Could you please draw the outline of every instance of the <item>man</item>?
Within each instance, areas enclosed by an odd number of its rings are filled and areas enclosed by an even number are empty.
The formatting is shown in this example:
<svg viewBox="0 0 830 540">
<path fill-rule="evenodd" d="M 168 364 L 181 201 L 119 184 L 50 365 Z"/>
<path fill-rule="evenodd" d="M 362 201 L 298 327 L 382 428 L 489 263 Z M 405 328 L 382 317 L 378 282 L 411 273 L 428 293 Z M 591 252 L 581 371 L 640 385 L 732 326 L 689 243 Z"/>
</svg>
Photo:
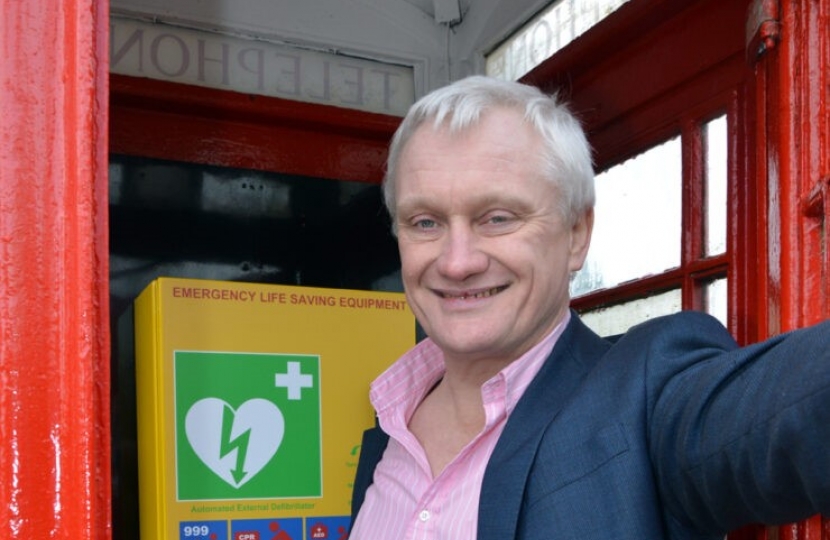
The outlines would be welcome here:
<svg viewBox="0 0 830 540">
<path fill-rule="evenodd" d="M 740 350 L 722 326 L 705 314 L 683 313 L 638 325 L 613 344 L 590 332 L 569 309 L 568 278 L 584 264 L 593 225 L 593 177 L 589 147 L 580 126 L 564 106 L 531 87 L 474 76 L 433 92 L 414 105 L 392 141 L 384 191 L 398 239 L 407 300 L 429 338 L 419 343 L 373 383 L 370 395 L 380 426 L 366 433 L 355 486 L 351 540 L 662 539 L 714 539 L 745 523 L 793 521 L 830 508 L 830 325 L 825 324 Z"/>
</svg>

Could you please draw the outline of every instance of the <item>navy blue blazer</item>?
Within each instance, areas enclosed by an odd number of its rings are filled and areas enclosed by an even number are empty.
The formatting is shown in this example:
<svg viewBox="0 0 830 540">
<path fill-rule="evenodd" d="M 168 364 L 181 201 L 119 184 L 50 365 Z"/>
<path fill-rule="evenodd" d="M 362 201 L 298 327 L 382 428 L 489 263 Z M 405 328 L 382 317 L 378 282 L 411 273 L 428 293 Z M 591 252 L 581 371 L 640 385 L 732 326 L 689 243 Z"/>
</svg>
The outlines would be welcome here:
<svg viewBox="0 0 830 540">
<path fill-rule="evenodd" d="M 593 540 L 721 539 L 726 532 L 749 523 L 783 523 L 830 511 L 830 322 L 787 334 L 740 349 L 720 323 L 706 314 L 686 312 L 639 324 L 613 343 L 597 336 L 575 316 L 509 418 L 486 469 L 481 490 L 478 520 L 478 540 L 541 539 Z M 357 515 L 389 437 L 378 428 L 365 432 L 352 502 L 352 518 Z"/>
</svg>

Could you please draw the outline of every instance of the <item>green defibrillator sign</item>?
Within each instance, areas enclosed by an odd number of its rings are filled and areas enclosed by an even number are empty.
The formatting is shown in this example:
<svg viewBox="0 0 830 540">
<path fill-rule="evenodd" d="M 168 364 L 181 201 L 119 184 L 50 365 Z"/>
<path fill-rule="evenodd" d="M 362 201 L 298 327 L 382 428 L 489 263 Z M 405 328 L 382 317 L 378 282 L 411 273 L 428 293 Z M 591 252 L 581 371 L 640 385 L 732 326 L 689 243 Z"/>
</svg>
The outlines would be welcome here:
<svg viewBox="0 0 830 540">
<path fill-rule="evenodd" d="M 322 496 L 321 412 L 319 366 L 320 357 L 271 354 L 254 354 L 177 351 L 174 355 L 176 412 L 177 492 L 178 500 L 218 500 L 240 498 L 266 499 L 273 498 L 313 498 Z"/>
</svg>

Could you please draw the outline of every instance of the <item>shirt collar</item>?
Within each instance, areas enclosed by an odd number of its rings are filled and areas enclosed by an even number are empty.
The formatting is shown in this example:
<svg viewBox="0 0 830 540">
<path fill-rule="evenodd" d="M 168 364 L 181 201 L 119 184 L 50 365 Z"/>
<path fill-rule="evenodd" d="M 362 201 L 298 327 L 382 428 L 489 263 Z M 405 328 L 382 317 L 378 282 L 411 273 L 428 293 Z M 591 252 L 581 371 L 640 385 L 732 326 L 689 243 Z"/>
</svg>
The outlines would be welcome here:
<svg viewBox="0 0 830 540">
<path fill-rule="evenodd" d="M 370 387 L 370 400 L 379 416 L 388 409 L 404 406 L 404 417 L 409 418 L 426 395 L 443 376 L 445 370 L 443 353 L 431 339 L 426 338 L 409 350 L 375 380 Z M 497 388 L 503 388 L 506 393 L 505 402 L 507 414 L 511 412 L 549 355 L 571 318 L 570 310 L 566 310 L 563 319 L 538 343 L 483 384 L 482 389 L 483 399 L 487 400 L 488 393 L 498 392 Z"/>
</svg>

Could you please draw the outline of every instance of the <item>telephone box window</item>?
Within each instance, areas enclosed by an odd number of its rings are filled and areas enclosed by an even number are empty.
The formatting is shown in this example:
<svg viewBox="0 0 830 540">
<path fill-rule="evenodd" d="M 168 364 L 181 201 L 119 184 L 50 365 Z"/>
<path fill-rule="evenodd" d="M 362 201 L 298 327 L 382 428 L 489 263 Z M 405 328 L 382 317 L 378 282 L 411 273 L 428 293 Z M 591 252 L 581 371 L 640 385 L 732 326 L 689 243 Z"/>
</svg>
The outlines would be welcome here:
<svg viewBox="0 0 830 540">
<path fill-rule="evenodd" d="M 727 204 L 727 129 L 726 116 L 722 116 L 704 124 L 705 150 L 705 168 L 706 172 L 705 191 L 705 220 L 705 256 L 714 256 L 726 252 Z"/>
<path fill-rule="evenodd" d="M 722 324 L 727 325 L 728 288 L 728 283 L 726 278 L 718 278 L 709 282 L 704 285 L 705 298 L 704 299 L 704 311 L 717 318 Z"/>
<path fill-rule="evenodd" d="M 627 2 L 627 0 L 559 0 L 551 4 L 512 35 L 486 56 L 485 71 L 489 75 L 507 80 L 516 80 L 572 41 Z"/>
<path fill-rule="evenodd" d="M 580 312 L 581 319 L 593 330 L 601 336 L 614 336 L 624 333 L 632 326 L 655 317 L 675 313 L 681 310 L 682 301 L 680 289 L 672 289 L 649 297 L 631 300 L 616 305 L 604 306 Z"/>
<path fill-rule="evenodd" d="M 680 265 L 681 246 L 682 168 L 680 137 L 675 137 L 596 176 L 597 199 L 592 244 L 584 266 L 571 283 L 571 296 L 577 296 L 601 289 L 609 288 L 631 280 L 660 273 Z"/>
</svg>

